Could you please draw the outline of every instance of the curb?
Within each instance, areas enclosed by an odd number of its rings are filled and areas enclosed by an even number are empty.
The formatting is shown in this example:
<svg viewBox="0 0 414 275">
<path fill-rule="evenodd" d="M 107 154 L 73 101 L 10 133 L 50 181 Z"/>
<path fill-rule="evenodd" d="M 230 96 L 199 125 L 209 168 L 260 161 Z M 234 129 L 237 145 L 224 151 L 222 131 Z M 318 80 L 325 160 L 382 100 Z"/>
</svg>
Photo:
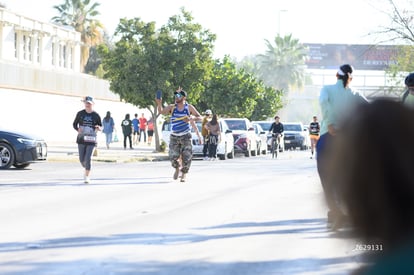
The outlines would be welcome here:
<svg viewBox="0 0 414 275">
<path fill-rule="evenodd" d="M 169 160 L 168 152 L 157 152 L 149 148 L 137 148 L 136 150 L 112 149 L 108 150 L 105 148 L 98 148 L 97 153 L 92 156 L 92 161 L 99 162 L 121 163 L 136 162 L 145 162 L 164 161 Z M 78 162 L 79 160 L 77 148 L 73 146 L 52 146 L 54 145 L 48 147 L 48 152 L 47 161 L 52 162 Z"/>
</svg>

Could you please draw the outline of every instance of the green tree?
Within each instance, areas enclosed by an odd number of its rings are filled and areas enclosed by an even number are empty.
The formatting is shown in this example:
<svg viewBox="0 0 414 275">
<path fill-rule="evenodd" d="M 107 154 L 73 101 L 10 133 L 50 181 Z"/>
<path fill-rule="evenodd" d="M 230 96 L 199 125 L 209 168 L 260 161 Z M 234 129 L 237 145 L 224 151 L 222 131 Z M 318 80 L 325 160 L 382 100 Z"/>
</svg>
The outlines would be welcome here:
<svg viewBox="0 0 414 275">
<path fill-rule="evenodd" d="M 110 88 L 125 101 L 132 104 L 149 110 L 156 125 L 158 116 L 155 104 L 155 92 L 160 88 L 163 92 L 163 101 L 168 102 L 173 100 L 173 92 L 179 86 L 183 87 L 189 94 L 188 98 L 191 103 L 196 104 L 208 78 L 212 65 L 212 50 L 215 36 L 207 31 L 202 29 L 201 25 L 194 23 L 191 14 L 181 8 L 181 14 L 171 17 L 166 25 L 157 30 L 154 22 L 146 23 L 139 18 L 131 19 L 121 19 L 115 33 L 120 39 L 112 49 L 104 45 L 99 47 L 98 51 L 102 57 L 102 63 L 105 72 L 104 77 L 110 81 Z M 158 128 L 154 129 L 156 149 L 160 151 Z"/>
<path fill-rule="evenodd" d="M 373 31 L 368 35 L 376 36 L 378 40 L 377 44 L 389 43 L 396 44 L 400 44 L 395 58 L 396 64 L 388 67 L 387 76 L 392 79 L 393 85 L 388 92 L 392 93 L 396 90 L 400 90 L 404 86 L 403 82 L 407 73 L 414 71 L 414 18 L 412 10 L 412 1 L 401 1 L 397 2 L 393 0 L 387 0 L 388 5 L 388 9 L 381 11 L 388 16 L 389 20 L 385 25 L 381 25 L 378 30 Z"/>
<path fill-rule="evenodd" d="M 228 56 L 225 56 L 222 61 L 217 59 L 212 74 L 212 75 L 199 105 L 206 109 L 213 109 L 214 112 L 222 116 L 233 117 L 244 117 L 252 119 L 262 118 L 272 114 L 281 106 L 280 94 L 276 92 L 273 88 L 265 87 L 263 83 L 251 74 L 242 69 L 237 69 L 236 65 L 232 62 Z"/>
<path fill-rule="evenodd" d="M 259 86 L 257 99 L 256 100 L 256 105 L 252 114 L 250 118 L 252 120 L 265 120 L 269 118 L 274 116 L 279 110 L 283 108 L 284 105 L 282 100 L 283 96 L 283 90 L 276 90 L 272 87 L 267 87 L 261 82 Z"/>
<path fill-rule="evenodd" d="M 81 59 L 80 64 L 82 73 L 89 57 L 89 51 L 90 47 L 98 45 L 102 42 L 102 26 L 101 22 L 94 18 L 100 14 L 97 9 L 100 4 L 96 2 L 92 4 L 90 0 L 66 0 L 63 4 L 52 6 L 58 11 L 59 15 L 52 18 L 52 22 L 66 26 L 71 26 L 77 31 L 81 33 Z"/>
<path fill-rule="evenodd" d="M 307 51 L 306 47 L 299 43 L 299 39 L 294 39 L 291 34 L 283 37 L 277 35 L 274 40 L 274 44 L 265 39 L 267 50 L 265 54 L 258 55 L 258 72 L 259 78 L 263 80 L 266 85 L 271 86 L 278 90 L 283 90 L 285 93 L 289 91 L 290 86 L 302 87 L 304 82 L 305 68 L 305 60 L 307 55 Z"/>
</svg>

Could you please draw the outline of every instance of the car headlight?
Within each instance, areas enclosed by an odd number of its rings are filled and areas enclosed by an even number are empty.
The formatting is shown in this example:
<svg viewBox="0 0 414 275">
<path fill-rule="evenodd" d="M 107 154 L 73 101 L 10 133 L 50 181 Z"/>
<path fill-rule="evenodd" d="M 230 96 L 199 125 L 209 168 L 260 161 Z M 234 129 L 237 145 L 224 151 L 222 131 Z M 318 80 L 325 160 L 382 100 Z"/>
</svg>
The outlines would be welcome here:
<svg viewBox="0 0 414 275">
<path fill-rule="evenodd" d="M 36 142 L 36 140 L 24 138 L 17 138 L 18 141 L 23 144 L 34 145 Z"/>
</svg>

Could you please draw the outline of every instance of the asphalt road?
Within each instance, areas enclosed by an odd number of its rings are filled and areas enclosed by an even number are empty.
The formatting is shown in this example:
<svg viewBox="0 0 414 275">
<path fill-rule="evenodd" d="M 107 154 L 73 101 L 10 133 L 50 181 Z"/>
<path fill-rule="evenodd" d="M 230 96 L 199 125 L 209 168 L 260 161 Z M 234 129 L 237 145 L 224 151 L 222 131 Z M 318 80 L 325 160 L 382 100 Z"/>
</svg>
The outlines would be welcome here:
<svg viewBox="0 0 414 275">
<path fill-rule="evenodd" d="M 154 274 L 201 275 L 220 274 L 347 274 L 362 263 L 359 251 L 354 251 L 358 242 L 347 237 L 347 232 L 331 232 L 326 229 L 325 208 L 320 184 L 317 176 L 315 160 L 309 159 L 310 152 L 283 152 L 277 160 L 271 159 L 269 155 L 249 158 L 238 156 L 233 160 L 217 161 L 194 160 L 186 183 L 171 180 L 173 171 L 168 161 L 124 162 L 102 162 L 94 161 L 91 175 L 92 183 L 87 185 L 82 182 L 82 169 L 76 161 L 51 161 L 33 164 L 26 170 L 11 169 L 0 172 L 0 274 Z"/>
</svg>

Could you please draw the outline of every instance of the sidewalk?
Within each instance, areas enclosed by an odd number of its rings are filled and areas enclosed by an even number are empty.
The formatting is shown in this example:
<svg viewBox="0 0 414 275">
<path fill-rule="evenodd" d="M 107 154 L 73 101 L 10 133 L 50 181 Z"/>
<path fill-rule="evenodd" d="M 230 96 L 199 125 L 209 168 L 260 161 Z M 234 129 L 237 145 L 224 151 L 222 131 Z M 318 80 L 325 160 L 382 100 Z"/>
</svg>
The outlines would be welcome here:
<svg viewBox="0 0 414 275">
<path fill-rule="evenodd" d="M 168 160 L 168 152 L 156 152 L 154 145 L 149 146 L 145 144 L 140 144 L 134 147 L 134 149 L 124 149 L 121 143 L 113 143 L 109 149 L 104 146 L 97 146 L 97 155 L 92 157 L 92 161 L 111 162 L 126 162 L 149 161 L 161 161 Z M 62 161 L 66 162 L 77 161 L 79 156 L 78 151 L 77 144 L 73 142 L 48 142 L 48 161 Z"/>
</svg>

